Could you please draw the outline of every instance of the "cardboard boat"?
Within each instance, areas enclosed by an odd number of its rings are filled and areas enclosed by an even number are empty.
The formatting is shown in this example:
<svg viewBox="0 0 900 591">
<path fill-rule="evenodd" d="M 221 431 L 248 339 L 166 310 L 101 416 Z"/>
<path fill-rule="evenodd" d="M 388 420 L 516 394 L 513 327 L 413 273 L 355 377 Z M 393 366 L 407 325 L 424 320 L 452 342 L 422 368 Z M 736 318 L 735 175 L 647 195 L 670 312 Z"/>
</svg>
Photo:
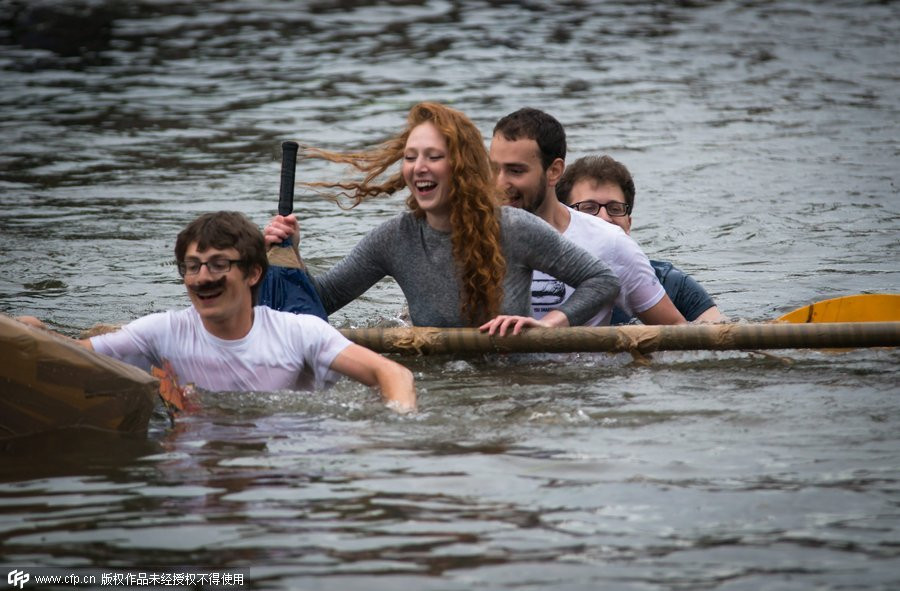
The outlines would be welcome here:
<svg viewBox="0 0 900 591">
<path fill-rule="evenodd" d="M 32 434 L 57 429 L 77 427 L 93 428 L 112 432 L 145 434 L 158 396 L 158 380 L 143 370 L 81 347 L 71 339 L 25 325 L 5 315 L 0 315 L 0 439 Z"/>
</svg>

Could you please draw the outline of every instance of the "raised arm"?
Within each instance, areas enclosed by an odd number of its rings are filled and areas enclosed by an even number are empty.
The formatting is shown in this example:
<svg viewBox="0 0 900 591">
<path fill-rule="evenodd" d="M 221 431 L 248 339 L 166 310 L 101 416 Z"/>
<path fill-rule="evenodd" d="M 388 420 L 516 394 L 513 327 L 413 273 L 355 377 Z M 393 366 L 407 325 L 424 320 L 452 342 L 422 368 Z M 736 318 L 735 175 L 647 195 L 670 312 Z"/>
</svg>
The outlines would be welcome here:
<svg viewBox="0 0 900 591">
<path fill-rule="evenodd" d="M 377 386 L 386 405 L 395 411 L 404 413 L 416 410 L 416 394 L 413 375 L 407 368 L 372 351 L 359 345 L 351 344 L 341 351 L 335 358 L 331 365 L 331 369 L 353 379 L 369 386 Z"/>
</svg>

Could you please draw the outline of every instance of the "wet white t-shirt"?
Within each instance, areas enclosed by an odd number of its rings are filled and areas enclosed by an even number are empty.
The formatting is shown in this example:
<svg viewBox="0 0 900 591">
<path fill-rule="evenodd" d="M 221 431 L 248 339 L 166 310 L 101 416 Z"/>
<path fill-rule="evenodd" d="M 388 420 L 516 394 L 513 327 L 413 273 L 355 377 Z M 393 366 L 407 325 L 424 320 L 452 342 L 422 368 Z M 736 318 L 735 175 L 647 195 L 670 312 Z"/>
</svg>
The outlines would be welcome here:
<svg viewBox="0 0 900 591">
<path fill-rule="evenodd" d="M 193 307 L 149 315 L 134 321 L 116 332 L 91 338 L 91 343 L 96 351 L 148 370 L 152 364 L 161 368 L 164 361 L 169 361 L 177 376 L 179 385 L 193 384 L 197 387 L 213 391 L 241 391 L 310 390 L 328 387 L 341 376 L 329 368 L 338 354 L 351 343 L 340 332 L 318 317 L 277 311 L 264 306 L 255 306 L 252 328 L 246 336 L 237 340 L 224 340 L 211 335 L 203 326 L 199 315 Z"/>
<path fill-rule="evenodd" d="M 636 242 L 619 227 L 595 216 L 572 210 L 569 225 L 562 235 L 594 256 L 607 265 L 619 279 L 620 291 L 614 304 L 632 315 L 645 311 L 658 303 L 666 293 L 647 257 Z M 570 296 L 573 290 L 570 286 L 540 271 L 534 271 L 532 281 L 532 315 L 536 318 L 541 318 L 548 312 L 556 308 Z M 606 305 L 584 326 L 602 326 L 610 324 L 612 305 Z"/>
</svg>

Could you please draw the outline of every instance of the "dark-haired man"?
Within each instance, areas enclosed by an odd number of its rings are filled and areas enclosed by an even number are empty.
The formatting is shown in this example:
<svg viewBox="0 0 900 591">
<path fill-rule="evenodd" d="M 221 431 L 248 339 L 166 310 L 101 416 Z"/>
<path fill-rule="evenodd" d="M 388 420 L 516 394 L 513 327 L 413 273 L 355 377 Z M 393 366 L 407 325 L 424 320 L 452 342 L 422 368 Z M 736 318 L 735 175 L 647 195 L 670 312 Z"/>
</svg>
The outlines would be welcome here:
<svg viewBox="0 0 900 591">
<path fill-rule="evenodd" d="M 636 191 L 632 176 L 623 164 L 606 155 L 581 157 L 567 167 L 556 186 L 558 200 L 579 211 L 599 217 L 608 222 L 617 225 L 626 233 L 630 233 Z M 690 322 L 721 322 L 727 320 L 706 291 L 697 281 L 668 262 L 650 260 L 651 265 L 669 297 L 683 316 Z M 633 317 L 617 307 L 613 313 L 612 324 L 622 324 L 631 322 Z"/>
<path fill-rule="evenodd" d="M 619 278 L 622 287 L 615 305 L 637 315 L 645 324 L 684 324 L 685 320 L 672 303 L 656 276 L 646 256 L 635 242 L 619 228 L 600 219 L 569 209 L 556 198 L 556 185 L 565 170 L 566 138 L 562 125 L 551 115 L 533 108 L 522 108 L 500 119 L 494 127 L 490 148 L 490 158 L 497 171 L 497 180 L 506 197 L 508 205 L 522 208 L 542 218 L 564 236 L 608 265 Z M 535 272 L 532 285 L 532 301 L 533 317 L 539 318 L 562 303 L 571 294 L 571 287 L 543 273 Z M 612 306 L 608 304 L 587 325 L 610 325 Z M 529 326 L 533 324 L 528 319 L 518 318 L 509 321 L 511 327 Z"/>
<path fill-rule="evenodd" d="M 352 343 L 327 323 L 316 316 L 275 311 L 267 307 L 255 305 L 260 282 L 268 266 L 265 243 L 259 228 L 239 212 L 219 212 L 202 215 L 192 222 L 178 235 L 175 248 L 176 262 L 191 301 L 192 307 L 144 316 L 114 332 L 79 341 L 85 347 L 146 369 L 169 362 L 181 386 L 191 383 L 206 390 L 231 391 L 311 390 L 326 387 L 343 375 L 370 386 L 378 386 L 387 405 L 399 411 L 414 410 L 416 401 L 413 377 L 408 369 L 368 349 Z"/>
</svg>

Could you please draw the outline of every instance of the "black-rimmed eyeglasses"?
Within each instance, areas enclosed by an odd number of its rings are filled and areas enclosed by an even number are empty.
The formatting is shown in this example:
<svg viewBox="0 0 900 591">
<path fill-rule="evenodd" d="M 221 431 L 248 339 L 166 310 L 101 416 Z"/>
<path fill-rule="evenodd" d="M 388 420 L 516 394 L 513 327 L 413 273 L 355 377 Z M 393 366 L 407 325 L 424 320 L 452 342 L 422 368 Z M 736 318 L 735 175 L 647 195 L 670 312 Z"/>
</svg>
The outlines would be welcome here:
<svg viewBox="0 0 900 591">
<path fill-rule="evenodd" d="M 631 206 L 623 202 L 615 201 L 611 201 L 603 203 L 593 200 L 586 200 L 571 205 L 570 207 L 578 211 L 592 215 L 597 215 L 601 208 L 606 208 L 607 214 L 612 217 L 622 217 L 630 214 L 631 210 Z"/>
<path fill-rule="evenodd" d="M 194 275 L 199 273 L 202 266 L 206 265 L 210 274 L 223 274 L 228 273 L 231 269 L 233 264 L 242 263 L 245 261 L 239 259 L 233 260 L 222 258 L 214 258 L 204 262 L 194 259 L 189 259 L 183 262 L 178 262 L 177 266 L 179 273 L 182 277 L 186 275 Z"/>
</svg>

